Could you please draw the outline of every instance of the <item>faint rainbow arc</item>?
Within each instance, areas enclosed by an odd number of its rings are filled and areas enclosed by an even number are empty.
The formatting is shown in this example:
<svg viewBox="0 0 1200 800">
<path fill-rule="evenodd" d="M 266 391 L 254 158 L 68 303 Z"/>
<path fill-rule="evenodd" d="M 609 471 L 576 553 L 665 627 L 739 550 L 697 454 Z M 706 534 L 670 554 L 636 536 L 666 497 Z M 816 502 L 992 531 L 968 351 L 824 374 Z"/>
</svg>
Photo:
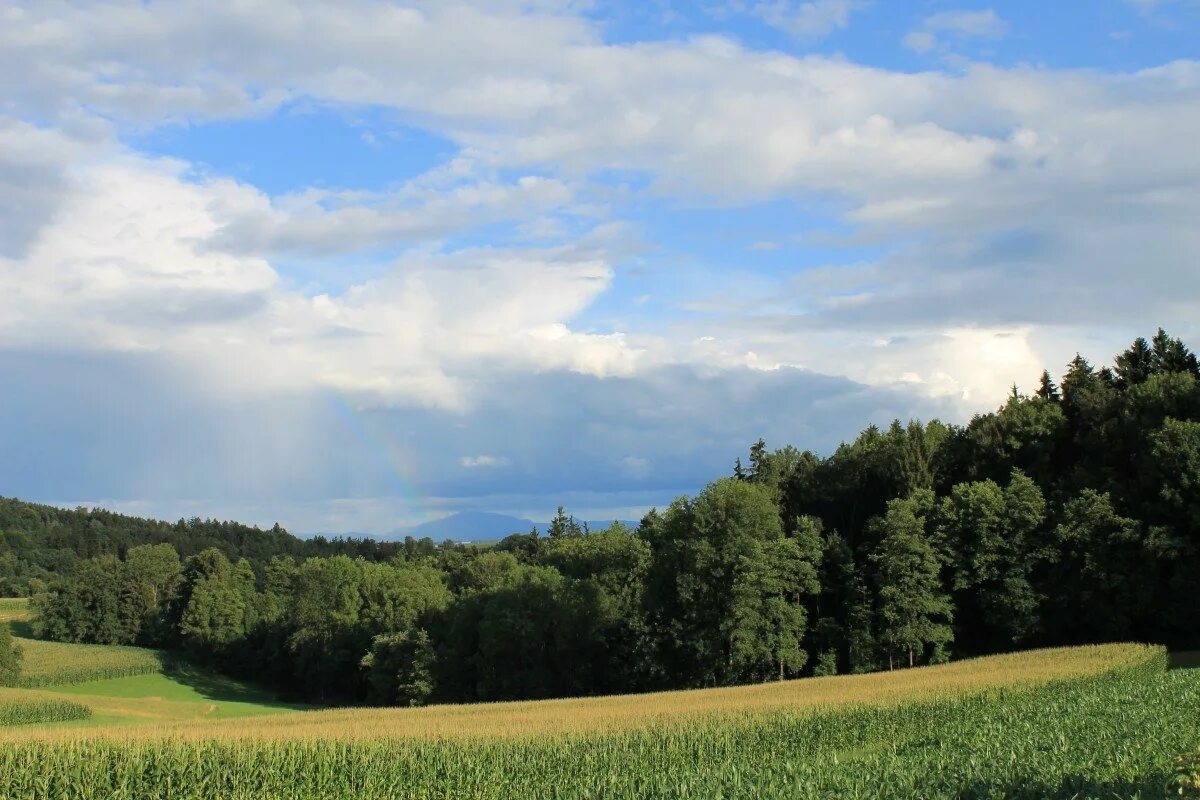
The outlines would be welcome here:
<svg viewBox="0 0 1200 800">
<path fill-rule="evenodd" d="M 336 392 L 330 394 L 330 403 L 335 415 L 350 433 L 375 459 L 385 470 L 392 484 L 394 494 L 404 502 L 411 517 L 419 521 L 429 517 L 427 503 L 411 477 L 412 468 L 406 456 L 390 439 L 367 414 L 357 408 L 342 395 Z"/>
</svg>

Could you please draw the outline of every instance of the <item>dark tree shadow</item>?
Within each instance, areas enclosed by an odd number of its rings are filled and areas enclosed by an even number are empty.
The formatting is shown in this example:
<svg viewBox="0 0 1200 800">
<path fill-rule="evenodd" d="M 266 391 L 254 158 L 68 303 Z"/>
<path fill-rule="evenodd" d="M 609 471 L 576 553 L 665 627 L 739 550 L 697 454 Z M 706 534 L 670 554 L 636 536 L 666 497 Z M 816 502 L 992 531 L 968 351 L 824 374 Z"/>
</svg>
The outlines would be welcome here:
<svg viewBox="0 0 1200 800">
<path fill-rule="evenodd" d="M 1200 650 L 1180 650 L 1169 653 L 1169 664 L 1171 669 L 1190 669 L 1200 667 Z"/>
<path fill-rule="evenodd" d="M 191 688 L 207 699 L 216 702 L 241 702 L 268 705 L 276 708 L 292 710 L 303 710 L 315 708 L 311 705 L 285 701 L 273 691 L 224 676 L 195 666 L 181 657 L 165 653 L 162 658 L 163 674 L 172 679 Z"/>
<path fill-rule="evenodd" d="M 30 621 L 26 620 L 13 620 L 8 623 L 11 631 L 14 636 L 29 639 L 34 638 Z"/>
</svg>

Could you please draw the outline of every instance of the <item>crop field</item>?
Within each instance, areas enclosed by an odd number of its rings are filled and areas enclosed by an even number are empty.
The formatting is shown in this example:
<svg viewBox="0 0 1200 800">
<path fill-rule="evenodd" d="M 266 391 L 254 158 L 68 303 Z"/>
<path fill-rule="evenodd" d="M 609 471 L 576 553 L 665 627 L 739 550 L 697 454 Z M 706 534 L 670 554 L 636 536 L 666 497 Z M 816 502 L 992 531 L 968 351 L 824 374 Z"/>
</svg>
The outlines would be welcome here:
<svg viewBox="0 0 1200 800">
<path fill-rule="evenodd" d="M 1176 769 L 1175 758 L 1200 743 L 1200 669 L 1168 669 L 1164 651 L 1135 644 L 1047 650 L 874 675 L 802 680 L 761 686 L 625 697 L 413 709 L 308 711 L 234 720 L 170 721 L 100 726 L 87 722 L 11 728 L 0 734 L 0 798 L 62 797 L 281 798 L 301 797 L 366 798 L 923 797 L 1163 797 Z"/>
<path fill-rule="evenodd" d="M 119 726 L 176 723 L 273 714 L 307 707 L 279 703 L 273 695 L 143 648 L 62 643 L 15 637 L 22 650 L 22 670 L 15 687 L 0 688 L 0 726 L 39 723 L 56 723 L 46 730 L 64 730 L 64 723 L 72 723 L 72 729 L 93 732 Z M 0 599 L 0 624 L 20 623 L 30 618 L 26 599 Z"/>
<path fill-rule="evenodd" d="M 1109 645 L 1034 651 L 963 661 L 920 669 L 862 675 L 804 679 L 747 686 L 593 698 L 384 709 L 372 708 L 325 710 L 217 725 L 210 724 L 104 731 L 103 736 L 132 737 L 296 739 L 459 738 L 503 738 L 618 731 L 679 723 L 683 720 L 810 712 L 860 705 L 885 706 L 964 697 L 978 692 L 1023 687 L 1095 675 L 1166 657 L 1158 649 L 1135 645 Z"/>
<path fill-rule="evenodd" d="M 90 708 L 80 703 L 64 699 L 37 695 L 16 690 L 0 689 L 0 726 L 6 726 L 41 723 L 53 723 L 88 719 L 92 713 Z"/>
<path fill-rule="evenodd" d="M 22 664 L 21 673 L 16 685 L 25 689 L 103 679 L 118 678 L 160 672 L 163 668 L 163 658 L 156 651 L 135 647 L 76 644 L 38 640 L 16 635 L 15 640 L 22 650 Z M 0 624 L 9 624 L 18 635 L 22 630 L 21 623 L 27 622 L 31 617 L 28 598 L 0 598 Z"/>
<path fill-rule="evenodd" d="M 72 644 L 15 637 L 23 651 L 22 670 L 17 686 L 31 688 L 94 680 L 116 678 L 160 672 L 163 667 L 161 655 L 154 651 L 142 648 L 120 646 Z"/>
</svg>

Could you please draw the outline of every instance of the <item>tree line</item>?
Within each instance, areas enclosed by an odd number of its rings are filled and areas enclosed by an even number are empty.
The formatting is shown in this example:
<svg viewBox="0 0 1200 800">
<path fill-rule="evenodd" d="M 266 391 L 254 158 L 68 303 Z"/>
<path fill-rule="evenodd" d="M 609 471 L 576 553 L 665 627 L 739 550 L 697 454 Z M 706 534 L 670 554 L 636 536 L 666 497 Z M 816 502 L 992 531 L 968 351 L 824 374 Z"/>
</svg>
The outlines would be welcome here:
<svg viewBox="0 0 1200 800">
<path fill-rule="evenodd" d="M 828 456 L 756 442 L 726 477 L 645 516 L 635 531 L 619 524 L 589 532 L 560 510 L 547 536 L 517 534 L 489 547 L 413 541 L 300 540 L 282 531 L 195 525 L 204 535 L 191 538 L 188 525 L 135 521 L 119 536 L 92 538 L 80 553 L 77 522 L 50 537 L 43 507 L 1 503 L 4 581 L 23 580 L 34 593 L 38 635 L 68 641 L 133 643 L 182 651 L 221 670 L 269 682 L 292 695 L 319 701 L 393 704 L 512 699 L 719 685 L 905 667 L 1023 647 L 1128 639 L 1194 645 L 1200 619 L 1192 582 L 1200 570 L 1200 368 L 1186 345 L 1160 330 L 1098 369 L 1078 355 L 1057 384 L 1047 372 L 1030 395 L 1014 390 L 1003 406 L 962 426 L 913 422 L 866 430 Z M 23 507 L 43 520 L 13 525 Z"/>
</svg>

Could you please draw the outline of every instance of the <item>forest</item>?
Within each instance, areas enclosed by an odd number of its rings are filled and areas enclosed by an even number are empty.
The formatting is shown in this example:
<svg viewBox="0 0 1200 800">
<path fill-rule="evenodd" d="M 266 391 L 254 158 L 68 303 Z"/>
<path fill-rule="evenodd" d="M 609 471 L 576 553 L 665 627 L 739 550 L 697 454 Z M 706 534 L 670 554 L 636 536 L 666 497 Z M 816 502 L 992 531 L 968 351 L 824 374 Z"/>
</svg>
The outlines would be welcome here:
<svg viewBox="0 0 1200 800">
<path fill-rule="evenodd" d="M 598 694 L 720 685 L 893 669 L 1037 646 L 1132 640 L 1196 647 L 1200 613 L 1194 589 L 1200 561 L 1200 364 L 1184 343 L 1161 330 L 1148 341 L 1140 338 L 1101 369 L 1077 355 L 1057 382 L 1047 371 L 1030 394 L 1015 388 L 1000 408 L 961 425 L 897 421 L 885 430 L 872 426 L 827 456 L 758 441 L 730 470 L 696 494 L 647 513 L 636 528 L 586 529 L 560 509 L 548 535 L 519 534 L 489 546 L 295 537 L 283 530 L 196 519 L 167 523 L 84 509 L 68 510 L 0 499 L 0 595 L 33 597 L 35 636 L 62 641 L 141 645 L 172 651 L 231 675 L 251 677 L 293 697 L 315 702 L 400 705 Z"/>
</svg>

